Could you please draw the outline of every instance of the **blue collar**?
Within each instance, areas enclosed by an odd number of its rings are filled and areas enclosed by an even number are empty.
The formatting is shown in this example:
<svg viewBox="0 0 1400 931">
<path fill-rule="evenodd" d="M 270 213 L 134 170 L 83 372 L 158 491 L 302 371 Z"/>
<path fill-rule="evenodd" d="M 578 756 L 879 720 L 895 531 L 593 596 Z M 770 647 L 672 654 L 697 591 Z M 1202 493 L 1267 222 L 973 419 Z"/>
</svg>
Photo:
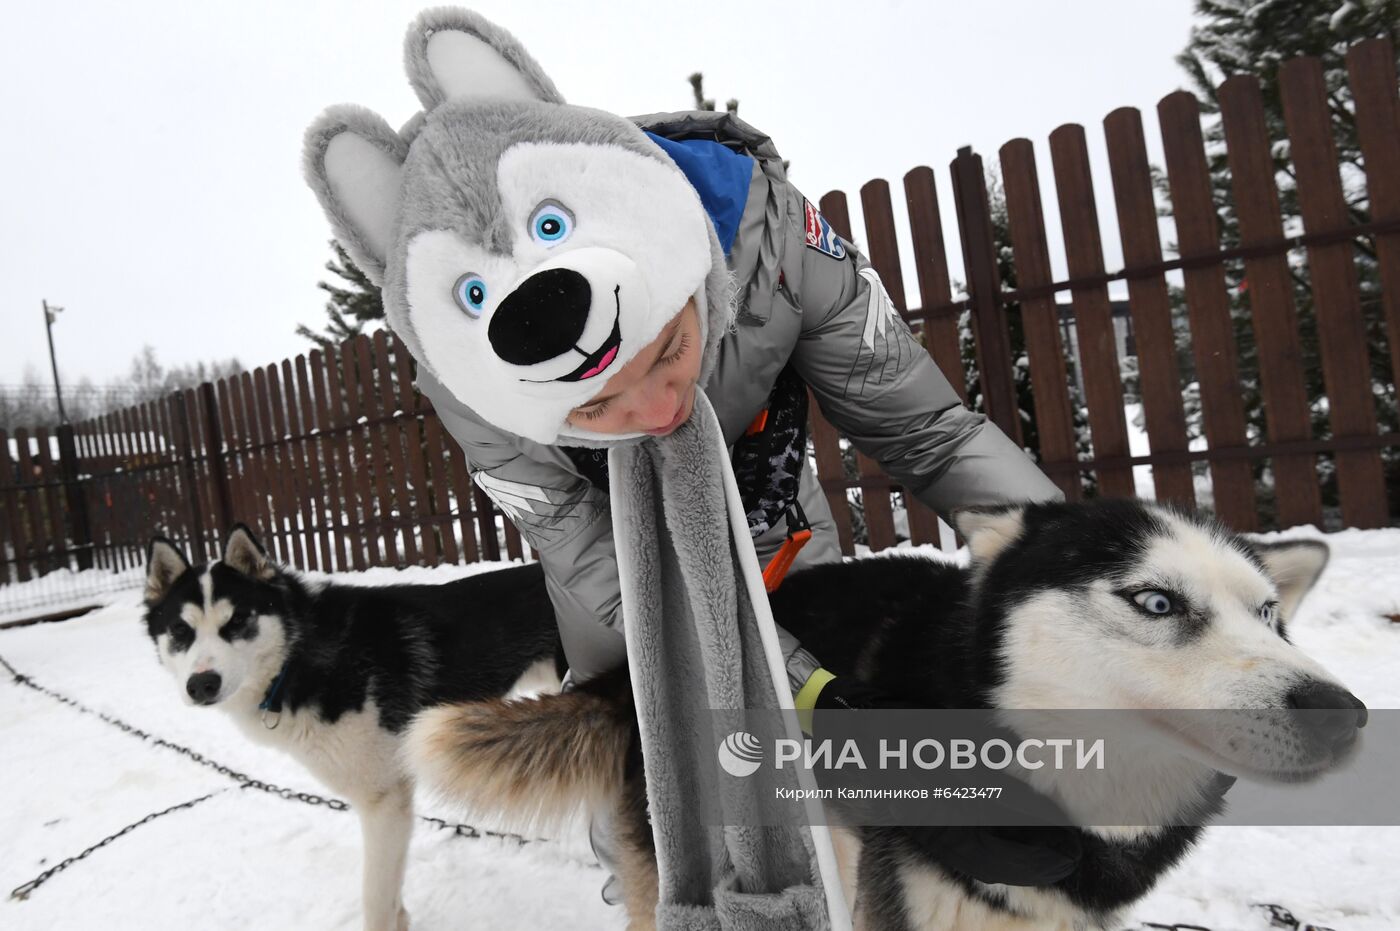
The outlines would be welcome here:
<svg viewBox="0 0 1400 931">
<path fill-rule="evenodd" d="M 262 701 L 258 707 L 260 711 L 269 712 L 279 715 L 282 709 L 281 694 L 281 688 L 288 672 L 288 666 L 284 665 L 267 690 Z"/>
</svg>

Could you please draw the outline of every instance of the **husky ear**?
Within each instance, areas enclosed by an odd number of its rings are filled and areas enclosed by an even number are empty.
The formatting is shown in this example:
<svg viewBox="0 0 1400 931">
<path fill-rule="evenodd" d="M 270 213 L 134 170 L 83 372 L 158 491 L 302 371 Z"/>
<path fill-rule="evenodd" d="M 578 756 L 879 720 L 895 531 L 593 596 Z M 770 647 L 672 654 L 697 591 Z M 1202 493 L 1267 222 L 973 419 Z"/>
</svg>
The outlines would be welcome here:
<svg viewBox="0 0 1400 931">
<path fill-rule="evenodd" d="M 156 536 L 151 541 L 148 548 L 147 573 L 144 601 L 149 605 L 154 605 L 160 602 L 169 592 L 173 584 L 190 566 L 189 562 L 170 540 L 162 536 Z"/>
<path fill-rule="evenodd" d="M 222 561 L 231 568 L 250 577 L 264 580 L 271 579 L 276 575 L 276 571 L 269 560 L 266 552 L 245 525 L 238 524 L 231 532 L 225 544 Z"/>
<path fill-rule="evenodd" d="M 405 41 L 405 63 L 410 82 L 425 110 L 430 111 L 449 99 L 473 98 L 504 100 L 533 100 L 562 104 L 564 100 L 543 70 L 512 35 L 474 12 L 458 8 L 435 8 L 424 11 L 409 28 Z"/>
<path fill-rule="evenodd" d="M 1329 560 L 1331 550 L 1326 543 L 1315 540 L 1302 540 L 1267 543 L 1251 540 L 1250 544 L 1263 563 L 1266 571 L 1278 588 L 1280 614 L 1285 619 L 1291 618 L 1303 598 L 1313 587 Z"/>
<path fill-rule="evenodd" d="M 395 238 L 401 199 L 402 170 L 407 154 L 407 143 L 381 118 L 367 109 L 351 105 L 340 105 L 328 109 L 308 128 L 303 141 L 303 172 L 332 225 L 336 237 L 358 267 L 376 284 L 382 286 L 387 260 Z"/>
<path fill-rule="evenodd" d="M 962 508 L 953 512 L 952 518 L 955 529 L 967 540 L 973 563 L 989 563 L 1020 537 L 1024 529 L 1024 504 L 1004 504 Z"/>
</svg>

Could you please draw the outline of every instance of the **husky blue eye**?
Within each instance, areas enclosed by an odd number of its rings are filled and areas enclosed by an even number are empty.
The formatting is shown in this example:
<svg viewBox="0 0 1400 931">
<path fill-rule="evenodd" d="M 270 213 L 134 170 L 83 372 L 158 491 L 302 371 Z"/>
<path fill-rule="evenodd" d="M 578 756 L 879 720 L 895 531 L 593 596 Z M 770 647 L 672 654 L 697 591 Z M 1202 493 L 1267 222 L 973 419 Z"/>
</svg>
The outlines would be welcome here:
<svg viewBox="0 0 1400 931">
<path fill-rule="evenodd" d="M 467 273 L 458 278 L 454 286 L 453 297 L 458 306 L 470 316 L 476 318 L 482 314 L 487 297 L 486 283 L 480 276 L 473 273 Z"/>
<path fill-rule="evenodd" d="M 562 205 L 554 201 L 546 201 L 537 206 L 530 219 L 529 224 L 530 235 L 536 241 L 547 246 L 555 245 L 567 238 L 572 231 L 574 224 L 573 215 Z"/>
<path fill-rule="evenodd" d="M 1261 619 L 1267 624 L 1271 626 L 1278 620 L 1278 607 L 1277 603 L 1271 602 L 1262 606 L 1260 610 Z"/>
<path fill-rule="evenodd" d="M 1131 599 L 1140 607 L 1152 615 L 1165 615 L 1173 612 L 1174 606 L 1172 599 L 1165 593 L 1155 590 L 1146 590 L 1135 593 Z"/>
</svg>

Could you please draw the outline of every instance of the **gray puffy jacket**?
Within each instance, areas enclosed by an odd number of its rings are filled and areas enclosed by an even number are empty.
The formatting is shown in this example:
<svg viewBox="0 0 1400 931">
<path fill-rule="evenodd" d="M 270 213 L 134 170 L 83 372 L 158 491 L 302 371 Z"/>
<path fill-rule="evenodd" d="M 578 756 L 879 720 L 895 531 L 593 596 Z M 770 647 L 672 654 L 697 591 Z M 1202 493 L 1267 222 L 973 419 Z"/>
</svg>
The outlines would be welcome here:
<svg viewBox="0 0 1400 931">
<path fill-rule="evenodd" d="M 711 139 L 754 160 L 746 198 L 727 260 L 739 286 L 736 327 L 719 342 L 717 363 L 705 387 L 727 441 L 733 444 L 765 406 L 778 374 L 791 361 L 831 423 L 922 502 L 944 514 L 955 507 L 1000 501 L 1057 498 L 1060 492 L 1018 447 L 981 415 L 969 412 L 894 309 L 875 271 L 852 245 L 838 238 L 787 178 L 772 141 L 730 114 L 690 112 L 636 118 L 643 129 L 667 139 Z M 581 681 L 617 666 L 625 659 L 618 574 L 607 492 L 590 483 L 563 448 L 538 444 L 487 425 L 420 367 L 417 383 L 464 452 L 476 480 L 539 553 L 574 679 Z M 841 558 L 831 512 L 809 467 L 800 475 L 799 500 L 814 530 L 794 569 Z M 793 684 L 801 684 L 816 664 L 789 635 L 783 642 Z M 786 538 L 781 522 L 753 541 L 764 565 Z"/>
</svg>

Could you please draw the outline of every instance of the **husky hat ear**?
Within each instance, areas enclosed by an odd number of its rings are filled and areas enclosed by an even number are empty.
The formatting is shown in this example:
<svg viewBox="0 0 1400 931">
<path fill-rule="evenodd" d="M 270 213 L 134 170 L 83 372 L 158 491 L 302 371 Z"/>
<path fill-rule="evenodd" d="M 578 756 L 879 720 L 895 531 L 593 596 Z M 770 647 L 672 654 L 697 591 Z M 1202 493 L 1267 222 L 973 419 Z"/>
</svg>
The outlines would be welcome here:
<svg viewBox="0 0 1400 931">
<path fill-rule="evenodd" d="M 1002 504 L 998 505 L 972 506 L 955 510 L 952 515 L 953 526 L 967 541 L 973 563 L 988 563 L 1021 537 L 1025 526 L 1025 504 Z"/>
<path fill-rule="evenodd" d="M 272 579 L 277 572 L 268 558 L 266 551 L 254 537 L 250 529 L 242 524 L 237 524 L 230 533 L 225 544 L 222 560 L 224 564 L 246 576 L 262 580 Z"/>
<path fill-rule="evenodd" d="M 185 557 L 167 537 L 155 536 L 150 542 L 148 549 L 147 574 L 144 600 L 149 605 L 154 605 L 160 602 L 169 592 L 174 583 L 191 566 Z"/>
<path fill-rule="evenodd" d="M 328 109 L 304 134 L 303 171 L 333 227 L 335 236 L 359 268 L 376 284 L 382 287 L 387 258 L 393 242 L 401 192 L 402 172 L 407 146 L 382 118 L 363 108 L 347 104 Z"/>
<path fill-rule="evenodd" d="M 404 48 L 409 79 L 425 110 L 395 135 L 383 120 L 359 108 L 344 106 L 328 110 L 305 135 L 305 171 L 344 248 L 381 288 L 387 321 L 419 363 L 420 382 L 426 374 L 483 421 L 535 442 L 606 446 L 644 435 L 609 436 L 567 426 L 569 412 L 605 392 L 606 383 L 693 301 L 701 321 L 702 385 L 714 366 L 719 340 L 731 324 L 733 287 L 718 236 L 699 194 L 670 153 L 681 145 L 649 136 L 630 120 L 598 110 L 567 105 L 543 70 L 510 34 L 468 10 L 434 9 L 421 14 L 409 29 Z M 753 161 L 714 142 L 704 156 L 725 167 L 727 203 L 745 204 Z"/>
<path fill-rule="evenodd" d="M 410 27 L 405 37 L 404 56 L 410 84 L 427 112 L 450 99 L 534 100 L 557 104 L 565 102 L 547 75 L 512 35 L 474 12 L 458 8 L 436 8 L 424 11 Z"/>
<path fill-rule="evenodd" d="M 1250 539 L 1250 545 L 1262 562 L 1269 577 L 1274 581 L 1279 593 L 1279 612 L 1284 619 L 1291 618 L 1304 597 L 1312 589 L 1330 559 L 1330 549 L 1325 542 L 1313 540 L 1298 540 L 1267 543 Z"/>
</svg>

